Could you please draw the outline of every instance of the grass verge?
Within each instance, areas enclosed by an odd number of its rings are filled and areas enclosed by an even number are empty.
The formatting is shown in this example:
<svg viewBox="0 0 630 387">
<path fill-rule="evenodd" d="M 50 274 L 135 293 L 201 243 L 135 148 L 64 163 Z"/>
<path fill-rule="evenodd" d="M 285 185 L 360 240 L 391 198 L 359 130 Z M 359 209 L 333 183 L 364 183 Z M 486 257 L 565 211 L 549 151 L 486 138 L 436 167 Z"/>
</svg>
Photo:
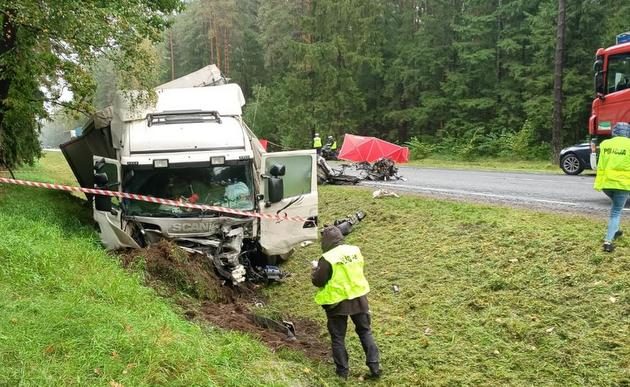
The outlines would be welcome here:
<svg viewBox="0 0 630 387">
<path fill-rule="evenodd" d="M 613 255 L 599 251 L 606 220 L 405 196 L 398 199 L 372 199 L 368 190 L 323 186 L 320 196 L 320 218 L 328 222 L 362 208 L 369 215 L 347 239 L 361 247 L 367 260 L 366 271 L 372 287 L 370 298 L 376 339 L 380 346 L 385 375 L 379 385 L 629 385 L 630 381 L 630 240 L 621 240 Z M 327 364 L 314 364 L 293 351 L 282 351 L 274 355 L 248 337 L 188 323 L 180 318 L 175 307 L 141 284 L 141 279 L 120 270 L 117 263 L 101 251 L 94 233 L 86 227 L 78 199 L 60 193 L 0 185 L 0 256 L 4 261 L 0 273 L 0 380 L 16 383 L 49 384 L 106 384 L 113 381 L 128 385 L 159 384 L 211 384 L 232 385 L 287 384 L 324 385 L 337 384 Z M 320 321 L 324 327 L 324 313 L 312 301 L 314 290 L 309 281 L 309 261 L 321 254 L 318 245 L 299 250 L 284 268 L 292 273 L 285 283 L 265 290 L 271 301 L 266 310 L 276 316 L 299 316 Z M 359 383 L 357 377 L 366 371 L 356 335 L 348 334 L 353 384 Z M 63 180 L 63 168 L 55 168 L 56 156 L 30 171 L 32 179 Z"/>
<path fill-rule="evenodd" d="M 0 385 L 89 385 L 133 386 L 148 385 L 233 385 L 316 385 L 318 378 L 304 361 L 295 361 L 289 356 L 271 353 L 263 344 L 249 336 L 191 323 L 182 318 L 175 307 L 143 284 L 142 276 L 124 271 L 115 259 L 104 252 L 91 226 L 90 211 L 84 207 L 86 202 L 65 193 L 22 187 L 1 185 L 0 193 L 0 317 Z M 17 177 L 46 181 L 71 182 L 58 154 L 50 154 L 36 166 L 19 172 Z"/>
<path fill-rule="evenodd" d="M 421 167 L 464 169 L 494 170 L 501 171 L 512 171 L 535 172 L 562 174 L 560 167 L 551 163 L 547 160 L 508 160 L 493 158 L 483 158 L 470 161 L 454 160 L 437 156 L 433 156 L 420 160 L 413 160 L 407 165 Z M 591 172 L 587 170 L 585 173 Z"/>
<path fill-rule="evenodd" d="M 381 350 L 384 371 L 383 385 L 626 385 L 630 382 L 630 241 L 622 239 L 613 255 L 600 252 L 605 222 L 579 216 L 551 214 L 482 205 L 474 205 L 409 196 L 372 200 L 370 191 L 326 186 L 320 192 L 320 219 L 329 222 L 359 209 L 365 210 L 369 216 L 348 236 L 348 241 L 361 247 L 366 259 L 366 270 L 372 289 L 370 299 L 375 335 Z M 324 314 L 313 302 L 314 289 L 310 283 L 308 262 L 320 254 L 319 246 L 311 246 L 297 253 L 285 268 L 293 273 L 285 285 L 267 290 L 273 308 L 325 322 Z M 353 333 L 349 338 L 353 379 L 366 370 L 357 338 Z"/>
</svg>

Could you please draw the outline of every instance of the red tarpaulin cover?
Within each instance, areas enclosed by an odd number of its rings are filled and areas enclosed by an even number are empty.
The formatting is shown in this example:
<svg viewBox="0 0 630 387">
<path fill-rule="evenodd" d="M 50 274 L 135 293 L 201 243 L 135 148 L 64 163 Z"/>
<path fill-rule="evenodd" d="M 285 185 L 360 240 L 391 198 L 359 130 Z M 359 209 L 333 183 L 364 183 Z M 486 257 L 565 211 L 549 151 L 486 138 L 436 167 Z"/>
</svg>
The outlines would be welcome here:
<svg viewBox="0 0 630 387">
<path fill-rule="evenodd" d="M 259 141 L 262 146 L 265 150 L 267 150 L 268 142 L 268 140 L 264 139 L 259 139 Z"/>
<path fill-rule="evenodd" d="M 346 134 L 341 148 L 338 157 L 340 159 L 358 162 L 366 161 L 371 163 L 381 158 L 388 158 L 398 163 L 404 163 L 408 162 L 409 155 L 409 151 L 407 147 L 402 147 L 392 143 L 373 137 L 368 137 Z"/>
</svg>

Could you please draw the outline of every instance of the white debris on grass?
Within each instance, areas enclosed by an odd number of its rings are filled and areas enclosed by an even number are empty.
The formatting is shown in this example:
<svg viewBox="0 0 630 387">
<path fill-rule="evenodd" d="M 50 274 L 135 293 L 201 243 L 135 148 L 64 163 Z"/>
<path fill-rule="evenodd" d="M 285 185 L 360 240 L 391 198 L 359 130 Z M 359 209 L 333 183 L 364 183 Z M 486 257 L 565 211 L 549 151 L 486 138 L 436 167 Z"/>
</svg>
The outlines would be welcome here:
<svg viewBox="0 0 630 387">
<path fill-rule="evenodd" d="M 381 189 L 374 191 L 372 195 L 373 197 L 374 198 L 393 197 L 399 198 L 398 197 L 400 196 L 394 192 L 383 189 Z"/>
</svg>

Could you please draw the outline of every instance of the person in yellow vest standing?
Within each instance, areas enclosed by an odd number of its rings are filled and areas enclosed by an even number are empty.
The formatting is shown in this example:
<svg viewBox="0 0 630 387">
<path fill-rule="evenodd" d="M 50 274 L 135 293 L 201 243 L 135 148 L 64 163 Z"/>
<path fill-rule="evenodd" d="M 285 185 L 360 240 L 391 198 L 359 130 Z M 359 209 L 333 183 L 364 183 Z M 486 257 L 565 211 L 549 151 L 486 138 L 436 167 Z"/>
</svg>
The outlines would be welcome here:
<svg viewBox="0 0 630 387">
<path fill-rule="evenodd" d="M 316 151 L 318 155 L 320 155 L 322 146 L 322 140 L 318 133 L 315 133 L 314 137 L 313 138 L 313 147 Z"/>
<path fill-rule="evenodd" d="M 327 327 L 331 337 L 332 353 L 337 375 L 346 380 L 349 374 L 348 355 L 345 345 L 348 315 L 353 322 L 366 357 L 366 364 L 371 372 L 366 377 L 370 379 L 377 379 L 382 375 L 379 363 L 379 351 L 372 334 L 371 327 L 371 319 L 367 297 L 370 288 L 363 271 L 364 259 L 359 248 L 351 245 L 343 244 L 344 237 L 339 229 L 333 225 L 323 229 L 321 237 L 321 245 L 323 254 L 319 261 L 313 261 L 312 283 L 319 288 L 315 296 L 315 302 L 323 307 L 327 316 Z"/>
<path fill-rule="evenodd" d="M 597 173 L 594 185 L 595 190 L 602 190 L 612 201 L 612 203 L 606 235 L 604 241 L 603 250 L 607 252 L 612 252 L 615 248 L 613 241 L 623 235 L 623 232 L 619 229 L 622 212 L 630 193 L 630 124 L 626 123 L 617 123 L 614 127 L 612 133 L 613 138 L 603 141 L 600 145 L 600 153 L 597 168 Z"/>
<path fill-rule="evenodd" d="M 337 156 L 337 143 L 333 136 L 331 134 L 327 139 L 327 144 L 329 144 L 331 152 L 335 159 Z"/>
</svg>

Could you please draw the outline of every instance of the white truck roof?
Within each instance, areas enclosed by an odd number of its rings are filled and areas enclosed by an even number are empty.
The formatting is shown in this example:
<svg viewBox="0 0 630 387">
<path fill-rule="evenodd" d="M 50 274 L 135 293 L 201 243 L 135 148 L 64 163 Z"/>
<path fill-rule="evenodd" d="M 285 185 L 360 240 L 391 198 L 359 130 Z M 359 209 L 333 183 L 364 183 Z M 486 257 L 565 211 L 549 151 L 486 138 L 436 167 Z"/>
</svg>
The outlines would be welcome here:
<svg viewBox="0 0 630 387">
<path fill-rule="evenodd" d="M 140 105 L 133 102 L 134 95 L 118 93 L 114 101 L 113 110 L 114 118 L 111 126 L 115 126 L 115 122 L 126 122 L 145 119 L 147 114 L 164 112 L 200 110 L 205 111 L 216 111 L 223 116 L 242 116 L 242 106 L 246 103 L 241 88 L 236 84 L 227 84 L 218 86 L 156 89 L 157 101 L 154 105 Z"/>
<path fill-rule="evenodd" d="M 154 124 L 148 127 L 145 120 L 126 124 L 129 131 L 128 138 L 128 151 L 132 154 L 139 154 L 188 151 L 189 152 L 201 152 L 205 151 L 246 152 L 246 141 L 243 127 L 237 118 L 229 117 L 223 117 L 220 124 L 211 120 L 198 123 L 173 124 Z"/>
</svg>

